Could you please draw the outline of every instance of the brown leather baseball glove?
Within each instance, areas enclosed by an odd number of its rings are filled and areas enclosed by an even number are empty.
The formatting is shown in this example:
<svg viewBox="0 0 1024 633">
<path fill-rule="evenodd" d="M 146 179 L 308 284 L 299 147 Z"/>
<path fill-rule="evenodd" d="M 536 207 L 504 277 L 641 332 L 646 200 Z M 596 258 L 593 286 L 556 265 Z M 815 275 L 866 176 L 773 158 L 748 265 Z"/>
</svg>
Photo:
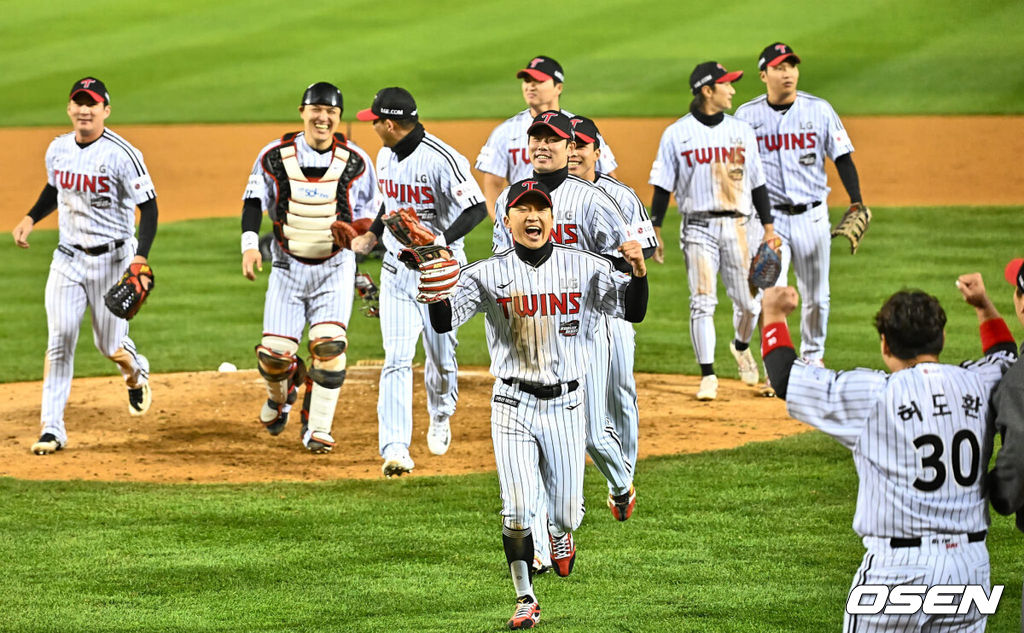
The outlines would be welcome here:
<svg viewBox="0 0 1024 633">
<path fill-rule="evenodd" d="M 429 245 L 433 243 L 436 238 L 434 234 L 422 224 L 413 208 L 410 207 L 391 212 L 382 217 L 382 221 L 396 239 L 404 246 L 408 247 Z"/>
<path fill-rule="evenodd" d="M 869 227 L 872 216 L 870 209 L 860 202 L 856 202 L 851 205 L 831 232 L 833 238 L 841 235 L 850 240 L 851 254 L 855 254 L 863 236 Z"/>
</svg>

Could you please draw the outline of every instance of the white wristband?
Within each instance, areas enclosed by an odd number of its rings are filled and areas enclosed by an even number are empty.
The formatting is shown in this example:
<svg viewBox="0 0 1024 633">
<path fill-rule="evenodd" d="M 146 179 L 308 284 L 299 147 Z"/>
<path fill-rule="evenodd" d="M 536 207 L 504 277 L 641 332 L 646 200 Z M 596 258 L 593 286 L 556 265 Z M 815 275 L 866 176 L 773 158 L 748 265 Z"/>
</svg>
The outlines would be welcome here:
<svg viewBox="0 0 1024 633">
<path fill-rule="evenodd" d="M 442 232 L 442 234 L 437 235 L 433 243 L 435 245 L 447 247 L 448 245 L 446 240 Z"/>
<path fill-rule="evenodd" d="M 256 232 L 250 231 L 242 232 L 241 239 L 241 251 L 243 254 L 248 250 L 259 249 L 259 236 Z"/>
</svg>

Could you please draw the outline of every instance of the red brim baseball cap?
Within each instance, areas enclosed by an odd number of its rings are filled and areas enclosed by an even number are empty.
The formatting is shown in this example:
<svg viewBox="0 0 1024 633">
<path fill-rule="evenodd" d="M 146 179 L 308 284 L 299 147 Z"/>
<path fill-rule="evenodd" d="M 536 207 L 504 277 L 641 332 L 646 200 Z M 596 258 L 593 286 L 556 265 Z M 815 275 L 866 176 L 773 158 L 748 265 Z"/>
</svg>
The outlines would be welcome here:
<svg viewBox="0 0 1024 633">
<path fill-rule="evenodd" d="M 98 103 L 104 102 L 104 97 L 101 95 L 91 90 L 85 89 L 80 89 L 71 94 L 71 100 L 76 96 L 83 93 L 89 95 L 92 99 Z"/>
<path fill-rule="evenodd" d="M 1024 292 L 1024 258 L 1017 258 L 1010 261 L 1006 266 L 1004 272 L 1004 276 L 1007 282 Z"/>
<path fill-rule="evenodd" d="M 539 181 L 531 179 L 527 179 L 511 185 L 509 190 L 507 208 L 515 207 L 518 202 L 527 197 L 534 196 L 540 199 L 549 207 L 553 207 L 548 187 Z"/>
<path fill-rule="evenodd" d="M 716 80 L 716 83 L 734 82 L 739 80 L 743 76 L 744 72 L 742 71 L 733 71 L 727 73 L 721 77 Z"/>
<path fill-rule="evenodd" d="M 552 76 L 535 69 L 522 69 L 517 74 L 517 78 L 521 79 L 527 77 L 527 76 L 541 82 L 553 79 Z"/>
<path fill-rule="evenodd" d="M 361 121 L 372 121 L 376 120 L 380 118 L 379 116 L 373 113 L 372 108 L 361 110 L 357 112 L 356 118 Z"/>
<path fill-rule="evenodd" d="M 563 130 L 550 123 L 541 122 L 537 122 L 528 127 L 528 134 L 532 134 L 537 128 L 545 128 L 550 130 L 557 134 L 559 137 L 567 139 L 573 139 L 572 135 L 567 133 Z"/>
</svg>

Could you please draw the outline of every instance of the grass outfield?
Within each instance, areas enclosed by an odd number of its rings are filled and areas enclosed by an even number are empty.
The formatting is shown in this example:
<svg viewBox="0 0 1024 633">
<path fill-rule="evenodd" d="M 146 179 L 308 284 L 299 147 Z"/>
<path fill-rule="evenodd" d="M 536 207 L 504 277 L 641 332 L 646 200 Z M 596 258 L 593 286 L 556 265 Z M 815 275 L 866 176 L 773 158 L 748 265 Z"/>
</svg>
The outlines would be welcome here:
<svg viewBox="0 0 1024 633">
<path fill-rule="evenodd" d="M 496 476 L 493 475 L 239 486 L 207 485 L 172 486 L 0 480 L 0 554 L 5 562 L 0 587 L 5 606 L 0 631 L 180 632 L 499 631 L 511 613 L 514 596 L 501 549 Z M 850 528 L 857 480 L 847 452 L 822 434 L 814 433 L 728 451 L 644 460 L 638 465 L 639 505 L 633 520 L 616 524 L 601 502 L 606 487 L 596 469 L 588 468 L 586 488 L 591 510 L 577 534 L 579 551 L 576 569 L 567 580 L 546 574 L 535 582 L 542 609 L 542 630 L 585 633 L 597 631 L 810 632 L 839 631 L 847 590 L 864 550 Z M 1002 601 L 987 630 L 994 632 L 1018 631 L 1024 548 L 1010 521 L 997 516 L 989 537 L 994 583 L 1006 585 Z"/>
<path fill-rule="evenodd" d="M 594 116 L 676 116 L 689 100 L 684 87 L 694 64 L 711 58 L 749 73 L 738 85 L 737 104 L 760 92 L 755 59 L 765 45 L 782 38 L 803 57 L 801 88 L 826 96 L 842 114 L 1023 113 L 1024 69 L 1019 62 L 1024 52 L 1024 5 L 1016 0 L 905 0 L 895 5 L 887 0 L 848 3 L 795 0 L 781 7 L 754 0 L 742 0 L 713 6 L 691 0 L 566 0 L 530 14 L 512 3 L 411 0 L 385 11 L 354 1 L 309 5 L 259 0 L 157 0 L 145 3 L 103 0 L 83 4 L 8 0 L 0 30 L 0 88 L 5 97 L 0 126 L 66 123 L 63 99 L 75 78 L 96 73 L 111 89 L 118 122 L 203 122 L 292 121 L 302 88 L 315 80 L 333 80 L 344 89 L 349 120 L 357 109 L 367 107 L 378 88 L 398 84 L 410 89 L 431 118 L 503 118 L 523 107 L 513 73 L 535 54 L 554 55 L 567 71 L 566 107 Z"/>
<path fill-rule="evenodd" d="M 1024 254 L 1017 237 L 1024 233 L 1024 208 L 927 208 L 875 209 L 875 218 L 858 254 L 850 257 L 845 241 L 833 241 L 832 307 L 826 351 L 829 367 L 882 367 L 871 319 L 887 296 L 903 286 L 919 287 L 939 297 L 949 317 L 945 360 L 956 361 L 980 355 L 975 313 L 964 304 L 952 281 L 961 272 L 982 271 L 999 310 L 1009 317 L 1010 328 L 1021 338 L 1021 328 L 1012 315 L 1011 290 L 1002 279 L 1002 268 L 1010 258 Z M 158 286 L 132 325 L 132 336 L 156 372 L 214 369 L 225 360 L 243 368 L 256 368 L 253 350 L 261 331 L 264 296 L 269 265 L 254 283 L 241 276 L 237 219 L 212 219 L 162 224 L 151 255 Z M 0 318 L 5 325 L 5 353 L 0 359 L 0 382 L 41 379 L 46 341 L 46 320 L 43 298 L 49 263 L 57 237 L 56 231 L 35 231 L 28 251 L 7 247 L 6 273 L 0 281 Z M 637 327 L 636 370 L 646 372 L 697 373 L 688 327 L 688 294 L 681 252 L 669 236 L 665 266 L 650 265 L 651 296 L 647 319 Z M 354 311 L 349 328 L 349 361 L 383 357 L 379 323 Z M 86 315 L 76 354 L 76 376 L 116 375 L 115 366 L 95 352 Z M 489 365 L 481 315 L 460 329 L 459 362 L 464 365 Z M 730 303 L 721 287 L 716 322 L 719 334 L 717 361 L 719 374 L 734 377 L 735 365 L 726 347 L 732 331 Z M 466 238 L 470 261 L 489 255 L 490 229 L 484 222 Z M 678 214 L 669 212 L 663 235 L 678 235 Z M 378 279 L 379 261 L 370 260 L 364 267 Z M 791 318 L 794 335 L 798 329 L 796 317 Z M 842 210 L 833 209 L 833 222 Z M 984 245 L 973 240 L 984 235 Z"/>
</svg>

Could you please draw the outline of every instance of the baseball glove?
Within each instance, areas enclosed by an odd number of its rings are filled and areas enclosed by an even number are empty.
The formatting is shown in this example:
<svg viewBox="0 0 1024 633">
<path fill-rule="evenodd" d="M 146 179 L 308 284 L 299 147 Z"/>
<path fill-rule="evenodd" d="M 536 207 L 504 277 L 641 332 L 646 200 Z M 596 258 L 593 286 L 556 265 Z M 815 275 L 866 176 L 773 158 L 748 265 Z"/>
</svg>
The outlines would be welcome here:
<svg viewBox="0 0 1024 633">
<path fill-rule="evenodd" d="M 872 217 L 870 209 L 861 203 L 857 202 L 851 205 L 831 232 L 833 238 L 841 235 L 850 240 L 851 254 L 855 254 L 860 242 L 868 228 Z"/>
<path fill-rule="evenodd" d="M 775 239 L 761 244 L 751 261 L 749 272 L 749 282 L 752 288 L 764 289 L 773 286 L 776 282 L 781 272 L 781 261 L 778 250 L 781 246 L 781 240 L 777 236 Z"/>
<path fill-rule="evenodd" d="M 352 239 L 358 235 L 357 231 L 351 224 L 341 221 L 334 221 L 331 225 L 331 231 L 333 240 L 336 245 L 341 248 L 346 249 L 350 248 Z"/>
<path fill-rule="evenodd" d="M 437 237 L 422 224 L 413 208 L 409 207 L 400 209 L 389 213 L 382 217 L 382 222 L 402 245 L 408 247 L 422 246 L 432 244 Z"/>
<path fill-rule="evenodd" d="M 439 245 L 427 244 L 429 245 L 418 246 L 402 249 L 398 256 L 398 260 L 411 270 L 422 270 L 422 265 L 429 262 L 440 259 L 447 259 L 452 257 L 452 253 L 448 248 Z"/>
<path fill-rule="evenodd" d="M 360 272 L 355 274 L 355 288 L 363 302 L 361 310 L 364 315 L 371 318 L 379 318 L 379 290 L 372 278 L 369 274 Z"/>
<path fill-rule="evenodd" d="M 134 317 L 155 285 L 155 279 L 152 269 L 148 264 L 132 263 L 125 272 L 117 283 L 112 286 L 104 296 L 104 301 L 109 310 L 117 317 L 129 320 Z M 142 278 L 149 278 L 148 286 L 143 286 Z"/>
<path fill-rule="evenodd" d="M 446 259 L 435 259 L 424 262 L 419 266 L 420 275 L 416 300 L 421 303 L 432 303 L 447 299 L 453 294 L 459 279 L 461 269 L 458 260 L 451 258 Z"/>
</svg>

